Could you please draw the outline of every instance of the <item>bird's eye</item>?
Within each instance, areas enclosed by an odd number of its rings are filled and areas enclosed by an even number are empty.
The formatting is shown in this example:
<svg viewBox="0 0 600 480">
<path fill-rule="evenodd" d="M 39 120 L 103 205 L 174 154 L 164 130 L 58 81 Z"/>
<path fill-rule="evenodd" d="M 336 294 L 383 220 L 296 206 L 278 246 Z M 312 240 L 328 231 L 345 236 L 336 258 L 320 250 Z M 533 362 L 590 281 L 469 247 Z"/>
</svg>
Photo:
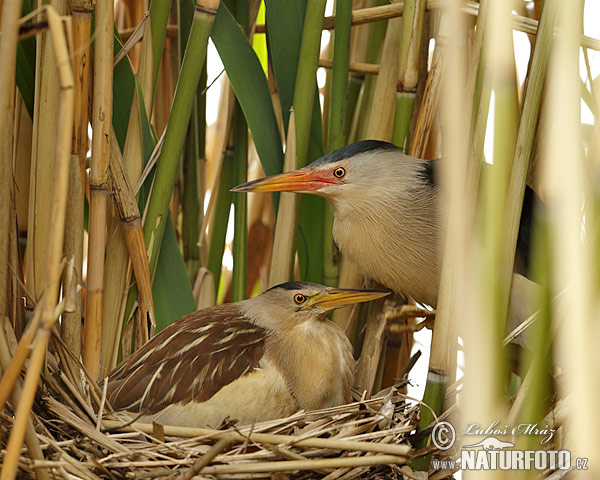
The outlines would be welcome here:
<svg viewBox="0 0 600 480">
<path fill-rule="evenodd" d="M 338 167 L 333 171 L 333 175 L 337 178 L 342 178 L 345 176 L 346 172 L 346 170 L 342 167 Z"/>
<path fill-rule="evenodd" d="M 294 300 L 296 304 L 301 304 L 305 302 L 306 301 L 306 297 L 304 295 L 300 294 L 296 294 L 294 297 Z"/>
</svg>

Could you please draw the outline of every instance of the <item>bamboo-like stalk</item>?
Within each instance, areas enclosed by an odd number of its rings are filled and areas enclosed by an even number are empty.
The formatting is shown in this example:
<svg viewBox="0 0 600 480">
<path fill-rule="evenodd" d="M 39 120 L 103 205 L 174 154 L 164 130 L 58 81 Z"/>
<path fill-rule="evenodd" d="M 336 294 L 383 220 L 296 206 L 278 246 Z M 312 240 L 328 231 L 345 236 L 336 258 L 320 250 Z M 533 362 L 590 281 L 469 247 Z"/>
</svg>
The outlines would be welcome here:
<svg viewBox="0 0 600 480">
<path fill-rule="evenodd" d="M 56 319 L 55 312 L 60 285 L 61 263 L 64 230 L 66 199 L 68 190 L 69 154 L 72 132 L 74 97 L 74 84 L 65 31 L 59 15 L 50 7 L 44 7 L 51 32 L 51 40 L 56 59 L 61 90 L 59 116 L 62 120 L 56 140 L 55 155 L 56 161 L 51 220 L 53 227 L 48 238 L 47 261 L 47 282 L 41 302 L 41 318 L 42 328 L 38 330 L 34 350 L 29 364 L 20 402 L 17 407 L 15 419 L 8 443 L 0 477 L 5 480 L 14 478 L 20 453 L 40 375 L 46 353 L 50 328 Z M 7 370 L 11 369 L 13 360 Z"/>
<path fill-rule="evenodd" d="M 85 174 L 87 147 L 88 101 L 90 57 L 90 38 L 92 15 L 92 7 L 91 2 L 79 0 L 70 2 L 73 18 L 73 38 L 75 55 L 73 59 L 75 107 L 70 176 L 70 190 L 67 211 L 68 218 L 66 222 L 65 237 L 65 257 L 73 259 L 74 271 L 79 283 L 82 282 L 83 248 L 84 196 Z M 77 358 L 81 353 L 82 298 L 80 293 L 75 300 L 72 311 L 66 311 L 61 322 L 61 336 Z"/>
<path fill-rule="evenodd" d="M 400 44 L 399 75 L 397 89 L 396 109 L 392 140 L 395 144 L 408 150 L 409 142 L 409 132 L 416 95 L 419 66 L 419 57 L 423 32 L 425 9 L 426 0 L 405 0 L 404 11 L 402 18 L 402 34 Z"/>
<path fill-rule="evenodd" d="M 2 6 L 2 22 L 1 26 L 2 38 L 0 45 L 0 55 L 3 60 L 3 67 L 0 76 L 0 169 L 5 173 L 1 176 L 0 185 L 0 293 L 0 315 L 9 315 L 9 296 L 5 294 L 8 290 L 9 241 L 11 200 L 12 184 L 12 175 L 7 174 L 12 171 L 13 131 L 15 70 L 18 33 L 18 20 L 20 13 L 20 5 L 16 2 L 4 2 Z"/>
<path fill-rule="evenodd" d="M 234 215 L 234 234 L 232 250 L 233 256 L 232 289 L 232 301 L 240 301 L 246 298 L 247 229 L 247 195 L 243 193 L 233 193 Z M 248 163 L 248 128 L 240 104 L 236 101 L 234 116 L 233 138 L 234 144 L 234 185 L 239 185 L 247 181 Z"/>
<path fill-rule="evenodd" d="M 401 40 L 402 26 L 402 19 L 395 18 L 389 21 L 383 45 L 380 71 L 378 76 L 372 103 L 377 109 L 377 114 L 369 116 L 369 121 L 367 129 L 366 138 L 375 139 L 390 141 L 392 137 L 393 124 L 395 105 L 394 98 L 398 79 L 399 65 L 398 46 Z"/>
<path fill-rule="evenodd" d="M 219 0 L 198 0 L 188 42 L 193 48 L 187 48 L 184 58 L 178 83 L 172 105 L 170 118 L 166 128 L 165 137 L 157 168 L 144 222 L 145 241 L 149 252 L 149 261 L 150 271 L 154 272 L 158 258 L 172 190 L 179 161 L 184 144 L 186 132 L 192 110 L 194 97 L 199 81 L 206 53 L 207 41 L 219 4 Z"/>
<path fill-rule="evenodd" d="M 298 68 L 297 70 L 293 103 L 296 119 L 296 168 L 306 166 L 315 90 L 315 77 L 318 64 L 322 25 L 326 2 L 322 0 L 307 0 Z"/>
<path fill-rule="evenodd" d="M 90 203 L 88 261 L 85 334 L 83 359 L 84 365 L 93 379 L 98 379 L 100 370 L 104 267 L 106 240 L 106 213 L 109 184 L 108 179 L 108 169 L 110 153 L 112 114 L 113 46 L 113 2 L 109 0 L 100 0 L 96 2 L 95 23 L 94 78 L 92 128 L 92 155 L 89 181 L 90 185 Z"/>
</svg>

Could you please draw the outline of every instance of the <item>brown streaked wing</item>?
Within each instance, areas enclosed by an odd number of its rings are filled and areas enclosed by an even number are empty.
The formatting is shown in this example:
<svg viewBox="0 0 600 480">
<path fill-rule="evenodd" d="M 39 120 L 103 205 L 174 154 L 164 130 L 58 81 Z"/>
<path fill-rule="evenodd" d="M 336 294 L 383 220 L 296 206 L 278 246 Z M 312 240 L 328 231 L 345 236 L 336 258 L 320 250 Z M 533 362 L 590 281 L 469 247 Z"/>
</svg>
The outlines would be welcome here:
<svg viewBox="0 0 600 480">
<path fill-rule="evenodd" d="M 206 401 L 226 385 L 255 368 L 262 357 L 264 350 L 265 330 L 245 320 L 235 305 L 227 304 L 191 313 L 181 318 L 159 333 L 118 367 L 109 377 L 108 398 L 114 408 L 149 414 L 156 413 L 171 404 Z"/>
</svg>

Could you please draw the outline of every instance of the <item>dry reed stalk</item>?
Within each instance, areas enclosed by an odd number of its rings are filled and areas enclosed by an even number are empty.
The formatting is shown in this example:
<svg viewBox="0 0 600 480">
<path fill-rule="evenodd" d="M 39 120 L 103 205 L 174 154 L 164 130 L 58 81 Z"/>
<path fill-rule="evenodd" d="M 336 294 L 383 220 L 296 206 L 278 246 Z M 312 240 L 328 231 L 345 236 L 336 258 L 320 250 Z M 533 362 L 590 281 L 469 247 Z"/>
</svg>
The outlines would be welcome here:
<svg viewBox="0 0 600 480">
<path fill-rule="evenodd" d="M 366 391 L 368 396 L 370 396 L 374 387 L 386 336 L 387 316 L 386 301 L 383 300 L 374 302 L 370 305 L 369 312 L 365 326 L 365 330 L 364 341 L 361 353 L 357 366 L 354 382 L 354 386 L 361 391 Z"/>
<path fill-rule="evenodd" d="M 290 280 L 294 262 L 294 249 L 296 225 L 296 194 L 290 193 L 281 193 L 278 209 L 277 221 L 275 228 L 271 261 L 271 265 L 268 284 L 269 288 L 280 283 Z M 286 150 L 284 160 L 283 171 L 288 172 L 296 169 L 296 143 L 295 114 L 292 108 L 289 118 L 288 134 L 286 142 Z"/>
<path fill-rule="evenodd" d="M 149 271 L 147 254 L 144 240 L 142 223 L 136 200 L 130 188 L 123 170 L 120 151 L 113 131 L 112 133 L 110 171 L 113 188 L 113 195 L 118 209 L 122 227 L 136 281 L 139 298 L 139 306 L 138 319 L 136 327 L 136 349 L 141 347 L 154 333 L 156 326 L 154 314 L 152 291 L 152 285 Z"/>
<path fill-rule="evenodd" d="M 74 269 L 78 282 L 82 284 L 84 201 L 84 192 L 86 180 L 87 129 L 88 121 L 88 102 L 89 80 L 92 8 L 91 2 L 80 0 L 71 0 L 71 7 L 73 22 L 73 48 L 75 53 L 73 59 L 73 71 L 75 83 L 74 96 L 75 107 L 69 187 L 66 228 L 65 233 L 65 256 L 74 261 Z M 79 294 L 72 309 L 66 310 L 61 323 L 61 334 L 64 341 L 68 344 L 75 356 L 80 356 L 81 349 L 82 295 Z"/>
<path fill-rule="evenodd" d="M 420 158 L 425 158 L 429 147 L 434 122 L 437 114 L 440 91 L 442 64 L 443 58 L 438 54 L 434 54 L 430 71 L 428 73 L 422 102 L 418 114 L 414 131 L 412 135 L 408 154 Z"/>
<path fill-rule="evenodd" d="M 74 98 L 74 83 L 66 37 L 61 18 L 52 7 L 44 7 L 50 28 L 52 45 L 56 58 L 60 87 L 59 116 L 62 120 L 56 140 L 55 154 L 56 164 L 52 202 L 51 223 L 53 227 L 48 238 L 47 267 L 46 277 L 47 281 L 41 301 L 41 328 L 37 331 L 35 344 L 26 375 L 20 402 L 17 407 L 14 424 L 7 444 L 6 453 L 0 476 L 3 480 L 14 478 L 22 443 L 26 432 L 29 416 L 38 385 L 39 378 L 45 357 L 51 327 L 56 319 L 56 304 L 60 287 L 61 262 L 68 187 L 69 162 L 68 158 L 72 133 Z"/>
<path fill-rule="evenodd" d="M 18 2 L 4 2 L 2 6 L 2 22 L 1 26 L 2 38 L 0 45 L 0 55 L 3 60 L 3 68 L 0 77 L 0 167 L 3 174 L 0 180 L 0 293 L 0 315 L 6 315 L 10 313 L 9 297 L 4 293 L 8 291 L 9 272 L 8 268 L 9 262 L 9 232 L 11 228 L 12 176 L 7 173 L 12 172 L 13 143 L 14 93 L 17 42 L 20 8 Z"/>
<path fill-rule="evenodd" d="M 119 338 L 121 333 L 128 287 L 131 273 L 128 267 L 128 251 L 117 215 L 110 215 L 108 231 L 103 303 L 103 316 L 101 348 L 101 377 L 106 376 L 116 365 L 118 353 Z M 136 185 L 141 177 L 143 160 L 143 153 L 141 135 L 140 104 L 137 87 L 134 92 L 124 148 L 122 166 L 129 185 Z M 152 49 L 151 20 L 149 16 L 144 22 L 143 27 L 144 34 L 138 71 L 136 76 L 140 83 L 141 90 L 144 97 L 144 107 L 146 112 L 150 112 L 152 85 Z"/>
<path fill-rule="evenodd" d="M 371 111 L 377 113 L 370 115 L 366 138 L 389 141 L 392 137 L 392 132 L 396 102 L 395 101 L 395 94 L 399 71 L 399 64 L 398 47 L 400 42 L 402 30 L 402 19 L 395 18 L 389 21 L 382 49 L 381 66 L 377 80 Z"/>
<path fill-rule="evenodd" d="M 92 156 L 90 174 L 90 204 L 87 293 L 84 351 L 84 365 L 94 379 L 99 377 L 102 324 L 102 306 L 106 236 L 106 211 L 109 188 L 108 171 L 110 152 L 112 116 L 113 45 L 113 2 L 109 0 L 98 0 L 96 4 L 95 21 L 94 80 L 92 127 L 93 131 L 92 144 Z"/>
</svg>

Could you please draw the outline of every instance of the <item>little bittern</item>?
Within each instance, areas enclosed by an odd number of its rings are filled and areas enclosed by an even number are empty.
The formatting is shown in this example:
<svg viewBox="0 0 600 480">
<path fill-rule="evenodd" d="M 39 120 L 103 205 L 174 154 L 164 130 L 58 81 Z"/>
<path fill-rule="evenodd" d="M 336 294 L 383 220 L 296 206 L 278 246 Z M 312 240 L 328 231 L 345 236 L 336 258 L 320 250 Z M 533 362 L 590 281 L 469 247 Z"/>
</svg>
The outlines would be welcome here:
<svg viewBox="0 0 600 480">
<path fill-rule="evenodd" d="M 389 288 L 420 303 L 437 306 L 441 264 L 441 242 L 443 235 L 443 223 L 440 206 L 440 190 L 435 173 L 441 160 L 426 161 L 406 155 L 395 145 L 383 141 L 365 140 L 337 149 L 301 169 L 248 182 L 232 189 L 239 192 L 299 192 L 320 195 L 330 202 L 334 214 L 333 237 L 343 255 L 347 256 L 363 273 Z M 529 187 L 525 194 L 514 271 L 523 275 L 528 265 L 528 255 L 534 195 Z M 520 286 L 528 280 L 521 278 Z M 516 311 L 517 316 L 525 315 Z"/>
<path fill-rule="evenodd" d="M 184 316 L 160 332 L 113 371 L 108 378 L 108 398 L 114 409 L 145 413 L 144 421 L 155 420 L 164 424 L 186 426 L 218 426 L 227 416 L 244 424 L 287 416 L 300 409 L 311 410 L 342 404 L 348 401 L 354 366 L 351 345 L 343 331 L 325 316 L 328 311 L 346 305 L 381 298 L 389 293 L 376 290 L 337 289 L 306 282 L 290 282 L 276 286 L 249 300 L 207 308 Z"/>
</svg>

